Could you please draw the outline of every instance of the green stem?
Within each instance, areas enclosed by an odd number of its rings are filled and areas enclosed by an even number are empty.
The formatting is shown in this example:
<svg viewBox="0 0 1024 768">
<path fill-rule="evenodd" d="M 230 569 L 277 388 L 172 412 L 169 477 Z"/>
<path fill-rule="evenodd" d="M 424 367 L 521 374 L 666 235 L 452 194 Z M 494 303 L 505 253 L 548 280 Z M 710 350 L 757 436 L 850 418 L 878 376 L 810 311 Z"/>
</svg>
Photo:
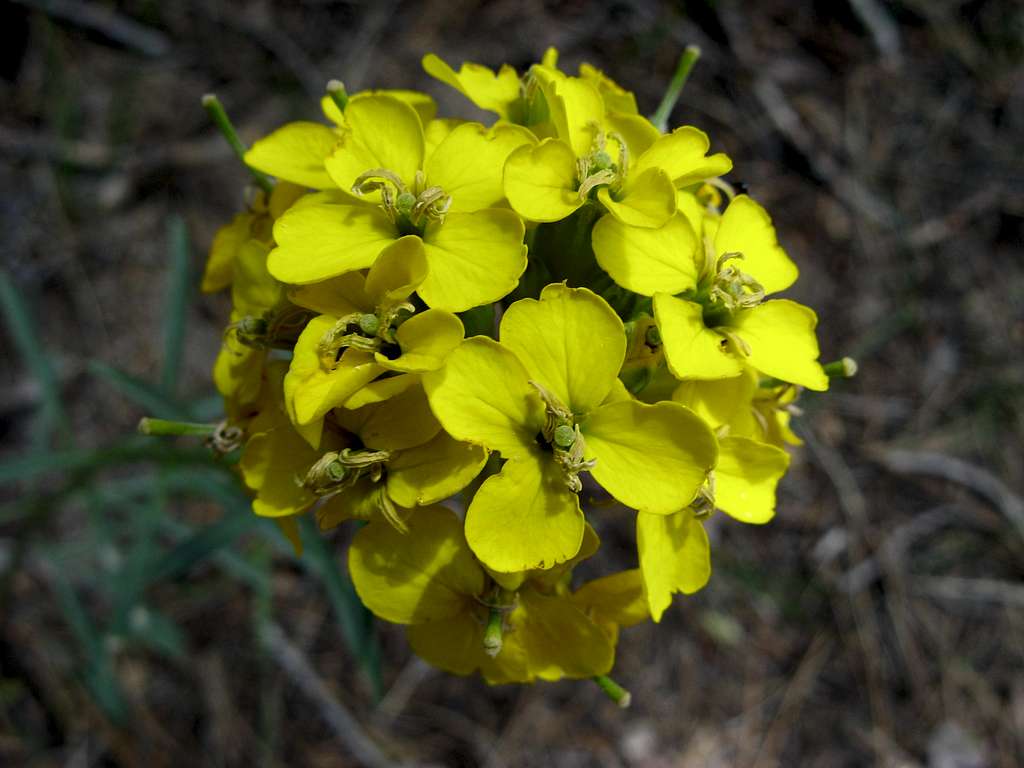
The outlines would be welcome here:
<svg viewBox="0 0 1024 768">
<path fill-rule="evenodd" d="M 328 82 L 326 90 L 331 99 L 342 113 L 345 111 L 349 98 L 344 85 L 341 81 L 335 79 Z"/>
<path fill-rule="evenodd" d="M 141 434 L 155 436 L 194 436 L 209 437 L 213 435 L 217 429 L 218 425 L 214 424 L 184 422 L 145 417 L 139 421 L 138 430 Z"/>
<path fill-rule="evenodd" d="M 238 158 L 249 171 L 258 185 L 268 194 L 273 190 L 273 182 L 268 176 L 248 165 L 245 161 L 246 146 L 241 140 L 223 105 L 215 94 L 210 93 L 203 96 L 202 103 L 212 121 L 224 137 Z"/>
<path fill-rule="evenodd" d="M 701 53 L 699 47 L 692 45 L 688 45 L 681 55 L 674 74 L 661 102 L 651 119 L 652 123 L 663 133 L 667 130 L 669 116 L 677 103 L 691 70 L 699 58 Z"/>
<path fill-rule="evenodd" d="M 502 639 L 504 618 L 502 610 L 497 607 L 491 607 L 487 624 L 485 630 L 483 640 L 483 645 L 485 653 L 492 658 L 497 656 L 501 651 L 503 643 Z"/>
<path fill-rule="evenodd" d="M 593 678 L 594 681 L 609 698 L 621 708 L 628 708 L 631 703 L 631 694 L 608 676 L 600 675 Z"/>
</svg>

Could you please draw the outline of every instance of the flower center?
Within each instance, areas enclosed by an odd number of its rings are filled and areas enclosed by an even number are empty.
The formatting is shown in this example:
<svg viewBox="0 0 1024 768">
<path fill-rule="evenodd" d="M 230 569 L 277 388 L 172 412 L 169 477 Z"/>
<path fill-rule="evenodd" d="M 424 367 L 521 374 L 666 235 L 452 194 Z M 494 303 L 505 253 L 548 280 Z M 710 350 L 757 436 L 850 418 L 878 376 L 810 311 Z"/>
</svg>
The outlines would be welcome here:
<svg viewBox="0 0 1024 768">
<path fill-rule="evenodd" d="M 623 182 L 628 171 L 629 160 L 628 149 L 624 139 L 617 133 L 607 133 L 600 128 L 595 121 L 589 126 L 596 134 L 589 154 L 577 159 L 577 179 L 579 200 L 585 200 L 593 190 L 602 185 L 617 186 Z M 611 137 L 619 147 L 617 164 L 608 151 L 607 141 Z"/>
<path fill-rule="evenodd" d="M 546 417 L 544 426 L 539 437 L 545 446 L 551 449 L 555 461 L 561 468 L 566 485 L 572 492 L 579 493 L 582 489 L 582 483 L 578 476 L 580 472 L 592 470 L 597 460 L 585 460 L 585 441 L 572 413 L 553 393 L 537 382 L 528 382 L 537 390 L 545 406 Z"/>
<path fill-rule="evenodd" d="M 421 235 L 430 221 L 443 222 L 453 199 L 438 186 L 426 186 L 425 176 L 420 169 L 416 173 L 413 188 L 409 189 L 399 175 L 387 169 L 375 168 L 367 171 L 358 177 L 352 187 L 353 194 L 362 195 L 379 190 L 381 194 L 381 206 L 395 225 L 399 235 Z"/>
<path fill-rule="evenodd" d="M 381 352 L 388 355 L 393 352 L 399 352 L 396 331 L 401 324 L 415 313 L 415 306 L 408 302 L 401 302 L 390 306 L 378 309 L 377 313 L 354 313 L 342 317 L 328 330 L 322 336 L 318 344 L 317 352 L 323 369 L 329 372 L 335 368 L 343 350 L 350 347 L 368 352 Z"/>
</svg>

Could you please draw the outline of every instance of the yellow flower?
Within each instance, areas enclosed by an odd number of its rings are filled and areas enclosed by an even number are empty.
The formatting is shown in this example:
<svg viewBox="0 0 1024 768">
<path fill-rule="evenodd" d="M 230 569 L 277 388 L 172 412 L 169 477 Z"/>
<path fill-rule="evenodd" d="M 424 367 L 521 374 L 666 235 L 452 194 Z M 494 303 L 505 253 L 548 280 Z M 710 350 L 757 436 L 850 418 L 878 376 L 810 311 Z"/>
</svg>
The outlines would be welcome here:
<svg viewBox="0 0 1024 768">
<path fill-rule="evenodd" d="M 740 375 L 729 379 L 703 380 L 694 379 L 678 382 L 673 378 L 675 385 L 670 398 L 688 407 L 700 416 L 715 430 L 724 428 L 729 435 L 749 438 L 780 447 L 787 445 L 801 445 L 802 441 L 790 428 L 789 423 L 795 409 L 794 402 L 798 396 L 799 388 L 791 385 L 759 386 L 757 373 L 747 366 Z"/>
<path fill-rule="evenodd" d="M 653 297 L 653 307 L 668 367 L 678 379 L 728 379 L 739 375 L 746 364 L 769 376 L 816 390 L 828 389 L 828 378 L 818 361 L 819 350 L 815 332 L 817 317 L 811 309 L 786 299 L 765 300 L 766 295 L 789 287 L 796 280 L 797 268 L 779 245 L 770 219 L 762 207 L 743 194 L 731 201 L 723 216 L 703 216 L 703 246 L 692 228 L 690 216 L 681 211 L 663 227 L 654 230 L 631 227 L 606 217 L 595 226 L 592 239 L 599 264 L 624 288 Z"/>
<path fill-rule="evenodd" d="M 474 552 L 490 568 L 501 573 L 548 567 L 573 557 L 579 549 L 585 527 L 577 495 L 582 486 L 579 474 L 586 471 L 621 504 L 666 515 L 691 502 L 715 459 L 716 443 L 709 429 L 692 412 L 670 401 L 649 405 L 630 400 L 616 378 L 625 354 L 625 336 L 621 321 L 604 301 L 588 290 L 549 285 L 539 299 L 517 301 L 503 314 L 499 344 L 481 336 L 466 340 L 449 357 L 443 369 L 423 375 L 431 407 L 446 430 L 456 438 L 499 451 L 506 462 L 499 473 L 485 480 L 467 511 L 466 536 Z"/>
<path fill-rule="evenodd" d="M 543 96 L 527 78 L 521 78 L 514 68 L 505 63 L 497 73 L 485 66 L 465 61 L 457 72 L 434 53 L 423 56 L 422 65 L 426 73 L 461 93 L 480 109 L 494 113 L 502 120 L 526 126 L 535 126 L 547 121 L 547 111 Z M 557 60 L 557 51 L 553 48 L 548 48 L 542 60 L 547 66 L 555 67 Z"/>
<path fill-rule="evenodd" d="M 326 164 L 326 171 L 339 191 L 294 208 L 274 226 L 277 247 L 269 257 L 269 271 L 282 282 L 307 285 L 371 266 L 385 247 L 401 237 L 413 236 L 430 269 L 417 292 L 428 306 L 455 312 L 497 300 L 512 290 L 526 266 L 522 221 L 511 210 L 493 207 L 503 203 L 501 173 L 504 160 L 515 147 L 533 140 L 524 129 L 502 125 L 489 130 L 476 123 L 464 123 L 451 130 L 428 157 L 421 120 L 408 104 L 388 96 L 355 96 L 345 109 L 346 126 Z"/>
<path fill-rule="evenodd" d="M 316 446 L 323 417 L 333 408 L 341 406 L 365 385 L 387 371 L 417 373 L 437 369 L 463 338 L 463 326 L 457 315 L 435 308 L 418 313 L 409 298 L 427 277 L 427 261 L 417 238 L 406 236 L 387 246 L 365 277 L 357 271 L 325 282 L 295 288 L 289 293 L 295 304 L 323 313 L 310 321 L 296 343 L 289 373 L 284 382 L 285 399 L 297 425 Z"/>
<path fill-rule="evenodd" d="M 408 640 L 417 654 L 435 666 L 463 676 L 479 670 L 489 683 L 529 682 L 535 679 L 584 678 L 609 672 L 614 659 L 614 641 L 606 629 L 587 616 L 585 600 L 582 608 L 569 596 L 547 594 L 527 582 L 514 596 L 495 586 L 466 545 L 461 522 L 452 512 L 441 507 L 422 507 L 408 519 L 409 532 L 405 534 L 376 521 L 358 531 L 349 551 L 349 570 L 359 598 L 375 615 L 392 622 L 408 625 Z M 484 631 L 492 607 L 504 609 L 507 628 L 500 651 L 493 657 L 484 652 Z"/>
<path fill-rule="evenodd" d="M 321 190 L 332 190 L 335 185 L 324 166 L 325 161 L 333 152 L 347 124 L 344 115 L 330 96 L 326 94 L 321 100 L 321 107 L 326 117 L 334 123 L 334 127 L 309 121 L 300 121 L 289 123 L 255 142 L 244 156 L 246 165 L 270 175 L 303 187 Z M 415 110 L 424 124 L 432 120 L 436 112 L 436 104 L 428 95 L 413 91 L 383 90 L 367 92 L 363 95 L 382 95 L 402 101 Z"/>
<path fill-rule="evenodd" d="M 236 215 L 231 222 L 218 230 L 210 248 L 200 289 L 209 293 L 225 289 L 232 283 L 234 276 L 234 266 L 241 248 L 252 239 L 272 246 L 271 228 L 274 220 L 278 218 L 306 192 L 302 187 L 287 183 L 278 183 L 269 195 L 257 189 L 250 210 Z"/>
<path fill-rule="evenodd" d="M 662 137 L 654 126 L 637 114 L 607 113 L 604 98 L 593 80 L 570 77 L 545 66 L 536 66 L 530 71 L 543 90 L 557 137 L 546 139 L 536 146 L 524 145 L 510 155 L 505 166 L 505 193 L 513 209 L 529 220 L 541 222 L 560 221 L 594 198 L 621 223 L 639 227 L 661 227 L 676 211 L 676 189 L 730 171 L 732 162 L 722 153 L 707 157 L 709 141 L 705 133 L 688 125 Z"/>
<path fill-rule="evenodd" d="M 659 621 L 674 593 L 690 594 L 702 588 L 710 578 L 710 547 L 701 520 L 717 508 L 741 522 L 759 524 L 767 523 L 775 514 L 775 488 L 789 466 L 789 455 L 781 449 L 743 437 L 725 436 L 719 438 L 719 452 L 715 467 L 693 505 L 677 513 L 665 516 L 640 513 L 637 520 L 637 545 L 645 595 L 654 621 Z"/>
</svg>

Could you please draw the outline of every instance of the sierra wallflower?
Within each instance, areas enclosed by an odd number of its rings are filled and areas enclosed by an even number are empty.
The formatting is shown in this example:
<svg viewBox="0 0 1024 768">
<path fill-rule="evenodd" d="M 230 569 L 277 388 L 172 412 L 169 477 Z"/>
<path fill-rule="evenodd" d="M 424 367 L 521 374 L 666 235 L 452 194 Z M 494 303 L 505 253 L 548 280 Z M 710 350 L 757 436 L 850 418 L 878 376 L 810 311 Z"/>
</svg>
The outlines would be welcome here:
<svg viewBox="0 0 1024 768">
<path fill-rule="evenodd" d="M 406 103 L 390 96 L 353 96 L 345 110 L 346 125 L 324 167 L 339 192 L 293 209 L 274 226 L 277 248 L 269 255 L 269 271 L 282 282 L 307 285 L 371 266 L 383 250 L 395 240 L 412 235 L 423 252 L 430 271 L 417 290 L 427 306 L 458 312 L 499 299 L 513 288 L 526 266 L 522 221 L 510 210 L 496 207 L 504 200 L 500 169 L 505 158 L 515 147 L 533 141 L 528 132 L 513 126 L 498 126 L 489 130 L 474 122 L 456 126 L 427 156 L 423 126 L 416 112 Z"/>
<path fill-rule="evenodd" d="M 633 508 L 668 514 L 690 502 L 716 459 L 716 443 L 708 427 L 690 411 L 669 401 L 651 405 L 617 397 L 617 375 L 625 356 L 625 336 L 621 321 L 604 301 L 590 291 L 551 284 L 538 300 L 516 301 L 503 315 L 498 343 L 478 336 L 467 340 L 450 355 L 444 368 L 423 377 L 433 412 L 453 437 L 498 451 L 506 461 L 500 472 L 484 481 L 467 510 L 466 535 L 473 552 L 489 567 L 500 573 L 550 567 L 577 554 L 585 527 L 577 493 L 583 488 L 579 475 L 586 471 L 617 500 Z"/>
</svg>

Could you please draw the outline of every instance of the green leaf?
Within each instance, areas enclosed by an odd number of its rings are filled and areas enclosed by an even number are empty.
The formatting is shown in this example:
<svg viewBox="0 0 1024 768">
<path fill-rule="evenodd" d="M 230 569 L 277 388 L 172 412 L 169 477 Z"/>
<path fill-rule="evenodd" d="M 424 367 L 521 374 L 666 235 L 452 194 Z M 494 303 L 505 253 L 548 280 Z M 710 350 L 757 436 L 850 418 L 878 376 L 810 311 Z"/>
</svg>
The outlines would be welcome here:
<svg viewBox="0 0 1024 768">
<path fill-rule="evenodd" d="M 6 326 L 13 342 L 29 371 L 40 387 L 41 403 L 34 440 L 36 450 L 40 450 L 57 430 L 64 431 L 64 417 L 60 391 L 57 378 L 46 353 L 36 334 L 36 326 L 22 297 L 5 270 L 0 269 L 0 309 L 6 321 Z"/>
<path fill-rule="evenodd" d="M 187 227 L 183 219 L 177 215 L 172 215 L 168 221 L 167 234 L 168 255 L 170 262 L 166 303 L 164 309 L 164 365 L 161 378 L 161 388 L 167 396 L 173 397 L 177 384 L 183 360 L 184 344 L 191 281 L 189 273 L 190 253 Z"/>
<path fill-rule="evenodd" d="M 159 418 L 189 421 L 192 417 L 190 408 L 178 402 L 159 387 L 97 360 L 91 360 L 88 365 L 89 372 L 109 383 L 129 400 L 143 409 L 147 415 Z"/>
<path fill-rule="evenodd" d="M 60 562 L 48 558 L 49 575 L 55 591 L 58 604 L 70 629 L 81 647 L 86 663 L 81 673 L 83 682 L 99 706 L 115 723 L 122 724 L 127 720 L 128 709 L 107 648 L 102 631 L 92 621 L 71 585 L 63 574 Z"/>
<path fill-rule="evenodd" d="M 241 536 L 255 529 L 259 524 L 259 519 L 249 511 L 241 512 L 229 509 L 225 516 L 215 523 L 201 528 L 180 542 L 147 570 L 146 577 L 149 583 L 163 582 L 179 576 L 194 566 L 234 543 Z"/>
<path fill-rule="evenodd" d="M 332 551 L 324 537 L 308 517 L 303 516 L 299 520 L 302 539 L 306 547 L 307 556 L 305 561 L 324 584 L 342 634 L 343 638 L 369 679 L 375 699 L 379 700 L 382 695 L 383 688 L 381 675 L 380 650 L 374 631 L 372 614 L 364 607 L 342 566 L 343 561 Z"/>
</svg>

